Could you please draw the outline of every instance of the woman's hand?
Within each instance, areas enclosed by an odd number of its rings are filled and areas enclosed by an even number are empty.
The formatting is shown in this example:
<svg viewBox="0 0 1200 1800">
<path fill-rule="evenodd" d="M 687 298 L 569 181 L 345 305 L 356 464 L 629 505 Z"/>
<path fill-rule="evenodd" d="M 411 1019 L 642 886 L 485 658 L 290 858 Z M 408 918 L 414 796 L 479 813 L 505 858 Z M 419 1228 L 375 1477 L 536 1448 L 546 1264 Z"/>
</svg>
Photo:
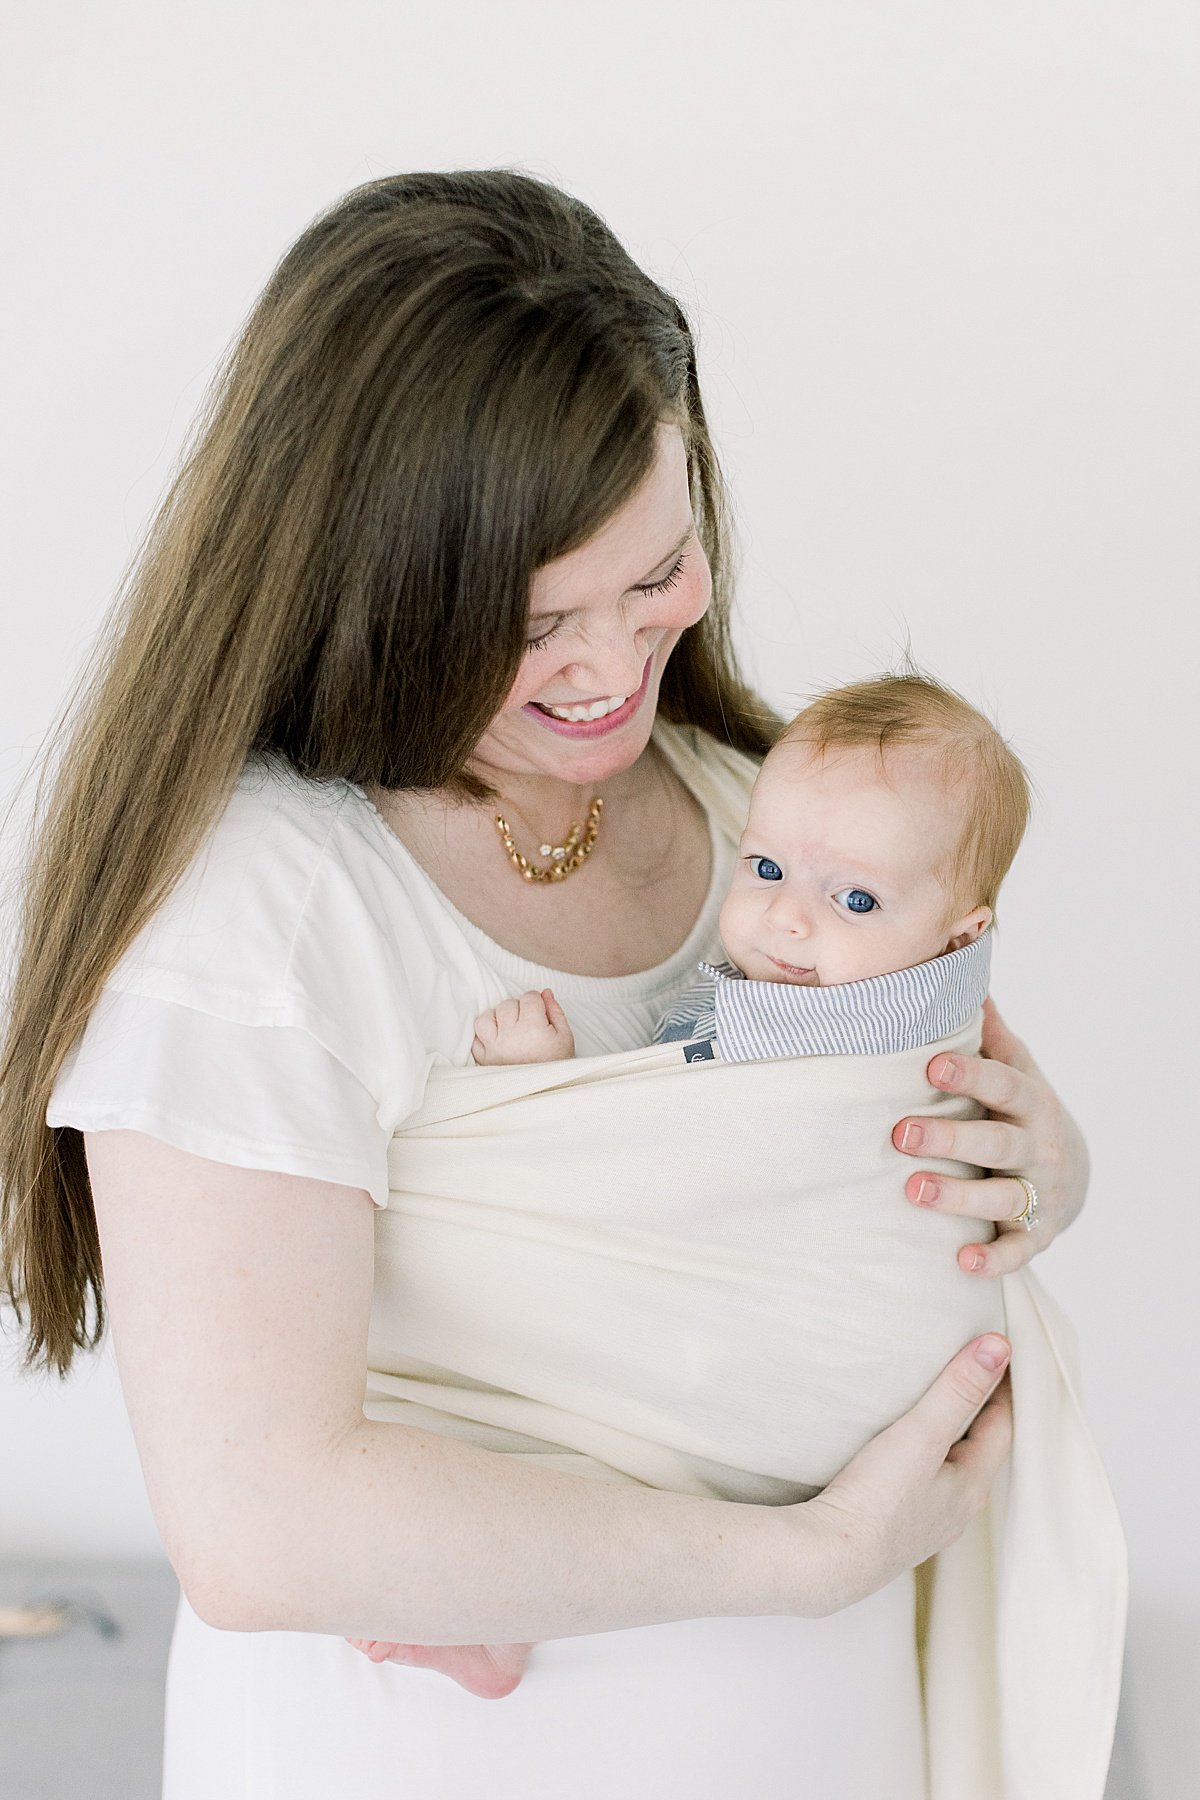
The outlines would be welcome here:
<svg viewBox="0 0 1200 1800">
<path fill-rule="evenodd" d="M 968 1217 L 996 1221 L 999 1233 L 992 1242 L 964 1245 L 957 1254 L 962 1270 L 989 1278 L 1016 1272 L 1072 1222 L 1082 1208 L 1089 1170 L 1088 1153 L 1079 1129 L 1041 1073 L 1022 1040 L 1008 1030 L 990 998 L 985 1001 L 981 1056 L 939 1054 L 929 1063 L 928 1078 L 936 1088 L 973 1097 L 988 1109 L 985 1119 L 960 1120 L 913 1117 L 900 1120 L 891 1135 L 895 1147 L 915 1157 L 934 1156 L 961 1160 L 999 1173 L 965 1180 L 922 1170 L 909 1177 L 904 1191 L 911 1202 Z M 1037 1189 L 1038 1209 L 1033 1230 L 1012 1222 L 1025 1206 L 1026 1193 L 1015 1175 L 1023 1175 Z"/>
<path fill-rule="evenodd" d="M 347 1642 L 377 1663 L 387 1661 L 435 1670 L 449 1676 L 478 1697 L 499 1698 L 508 1696 L 519 1684 L 533 1646 L 521 1643 L 471 1646 L 421 1646 L 347 1637 Z"/>
<path fill-rule="evenodd" d="M 1007 1368 L 1011 1347 L 1005 1337 L 992 1333 L 971 1341 L 946 1366 L 915 1406 L 865 1445 L 812 1501 L 759 1509 L 781 1533 L 782 1559 L 770 1585 L 773 1613 L 820 1618 L 857 1602 L 957 1540 L 987 1504 L 993 1479 L 1012 1446 L 1012 1410 Z M 419 1646 L 350 1638 L 345 1640 L 377 1662 L 387 1660 L 444 1672 L 473 1694 L 489 1698 L 505 1697 L 518 1686 L 533 1645 Z"/>
<path fill-rule="evenodd" d="M 785 1612 L 823 1617 L 862 1599 L 957 1540 L 986 1506 L 994 1476 L 1012 1448 L 1011 1385 L 1006 1374 L 1011 1345 L 999 1334 L 988 1334 L 961 1349 L 912 1409 L 874 1438 L 811 1501 L 776 1509 L 786 1527 L 809 1547 L 815 1534 L 816 1554 L 806 1553 L 790 1581 L 787 1563 L 781 1591 L 789 1597 Z M 1001 1357 L 995 1368 L 983 1363 L 981 1355 Z"/>
</svg>

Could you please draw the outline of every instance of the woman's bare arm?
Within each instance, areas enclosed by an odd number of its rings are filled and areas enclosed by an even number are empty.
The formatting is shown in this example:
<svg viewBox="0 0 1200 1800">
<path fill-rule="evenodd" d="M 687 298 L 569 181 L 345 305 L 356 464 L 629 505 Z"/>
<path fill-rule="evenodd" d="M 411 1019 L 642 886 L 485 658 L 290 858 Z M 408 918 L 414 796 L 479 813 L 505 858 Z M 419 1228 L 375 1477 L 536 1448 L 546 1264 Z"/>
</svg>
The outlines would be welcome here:
<svg viewBox="0 0 1200 1800">
<path fill-rule="evenodd" d="M 745 1615 L 771 1609 L 775 1544 L 768 1510 L 554 1473 L 426 1431 L 365 1419 L 362 1412 L 373 1267 L 373 1205 L 363 1189 L 204 1160 L 134 1131 L 86 1133 L 86 1148 L 101 1241 L 107 1302 L 119 1371 L 156 1522 L 188 1599 L 207 1622 L 230 1629 L 280 1628 L 434 1643 L 558 1637 L 711 1614 Z"/>
<path fill-rule="evenodd" d="M 362 1412 L 373 1271 L 373 1205 L 363 1189 L 200 1159 L 138 1132 L 86 1133 L 110 1320 L 121 1381 L 158 1530 L 190 1603 L 207 1623 L 230 1630 L 289 1629 L 427 1645 L 530 1642 L 703 1616 L 820 1615 L 850 1603 L 957 1537 L 981 1508 L 1008 1443 L 1007 1407 L 987 1397 L 1000 1378 L 961 1351 L 920 1404 L 868 1446 L 810 1506 L 772 1507 L 712 1500 L 553 1472 L 408 1426 L 366 1420 Z"/>
</svg>

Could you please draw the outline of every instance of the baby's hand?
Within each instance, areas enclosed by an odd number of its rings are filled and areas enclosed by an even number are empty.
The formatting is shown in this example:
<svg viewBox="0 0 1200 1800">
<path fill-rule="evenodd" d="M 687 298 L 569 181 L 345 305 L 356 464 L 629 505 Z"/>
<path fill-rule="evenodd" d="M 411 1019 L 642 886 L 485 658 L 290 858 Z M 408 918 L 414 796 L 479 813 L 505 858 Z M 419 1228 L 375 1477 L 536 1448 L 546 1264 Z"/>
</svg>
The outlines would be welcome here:
<svg viewBox="0 0 1200 1800">
<path fill-rule="evenodd" d="M 498 1065 L 537 1062 L 571 1058 L 575 1052 L 574 1039 L 566 1018 L 550 988 L 525 993 L 516 999 L 506 999 L 497 1007 L 480 1014 L 475 1021 L 475 1034 L 471 1051 L 474 1062 L 481 1065 Z"/>
<path fill-rule="evenodd" d="M 387 1660 L 410 1666 L 423 1667 L 447 1674 L 470 1692 L 485 1698 L 507 1697 L 519 1684 L 533 1646 L 528 1644 L 461 1646 L 424 1646 L 400 1644 L 383 1641 L 347 1638 L 347 1642 L 377 1663 Z"/>
</svg>

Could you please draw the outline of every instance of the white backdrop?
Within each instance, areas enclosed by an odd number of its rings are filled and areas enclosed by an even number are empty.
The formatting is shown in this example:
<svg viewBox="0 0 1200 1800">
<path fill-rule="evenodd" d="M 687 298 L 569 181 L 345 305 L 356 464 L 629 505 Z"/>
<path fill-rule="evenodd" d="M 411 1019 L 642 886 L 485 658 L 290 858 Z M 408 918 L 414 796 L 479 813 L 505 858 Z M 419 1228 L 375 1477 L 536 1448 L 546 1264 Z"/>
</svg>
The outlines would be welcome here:
<svg viewBox="0 0 1200 1800">
<path fill-rule="evenodd" d="M 241 0 L 174 8 L 139 0 L 47 2 L 5 30 L 5 528 L 0 771 L 13 839 L 27 802 L 20 789 L 167 477 L 206 380 L 278 256 L 321 206 L 359 181 L 400 169 L 517 165 L 552 178 L 593 205 L 694 319 L 710 418 L 736 501 L 742 551 L 739 638 L 765 693 L 791 706 L 811 687 L 880 670 L 908 634 L 919 661 L 993 712 L 1036 778 L 1040 805 L 1003 897 L 993 994 L 1087 1129 L 1096 1175 L 1084 1218 L 1037 1266 L 1080 1330 L 1088 1408 L 1128 1530 L 1133 1588 L 1129 1673 L 1149 1794 L 1176 1795 L 1168 1771 L 1191 1757 L 1200 1666 L 1197 1401 L 1191 1356 L 1196 1252 L 1194 1149 L 1196 983 L 1185 940 L 1197 885 L 1193 732 L 1197 586 L 1200 9 L 1163 0 L 790 4 L 588 4 Z M 0 1345 L 0 1552 L 158 1550 L 108 1346 L 61 1389 L 16 1378 L 13 1344 Z"/>
</svg>

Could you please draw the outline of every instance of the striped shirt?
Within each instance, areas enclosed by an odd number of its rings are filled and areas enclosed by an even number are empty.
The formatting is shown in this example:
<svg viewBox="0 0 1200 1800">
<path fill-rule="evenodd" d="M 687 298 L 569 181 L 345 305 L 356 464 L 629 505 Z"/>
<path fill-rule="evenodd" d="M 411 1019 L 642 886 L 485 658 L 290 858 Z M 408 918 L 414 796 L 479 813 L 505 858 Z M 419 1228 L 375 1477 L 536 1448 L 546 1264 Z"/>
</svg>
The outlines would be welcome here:
<svg viewBox="0 0 1200 1800">
<path fill-rule="evenodd" d="M 729 962 L 697 964 L 702 976 L 663 1019 L 655 1033 L 654 1043 L 681 1042 L 698 1053 L 693 1061 L 712 1056 L 714 1044 L 723 1061 L 749 1061 L 797 1055 L 887 1053 L 924 1046 L 963 1027 L 981 1005 L 988 991 L 992 932 L 990 927 L 971 943 L 910 968 L 857 981 L 821 987 L 751 980 Z"/>
</svg>

